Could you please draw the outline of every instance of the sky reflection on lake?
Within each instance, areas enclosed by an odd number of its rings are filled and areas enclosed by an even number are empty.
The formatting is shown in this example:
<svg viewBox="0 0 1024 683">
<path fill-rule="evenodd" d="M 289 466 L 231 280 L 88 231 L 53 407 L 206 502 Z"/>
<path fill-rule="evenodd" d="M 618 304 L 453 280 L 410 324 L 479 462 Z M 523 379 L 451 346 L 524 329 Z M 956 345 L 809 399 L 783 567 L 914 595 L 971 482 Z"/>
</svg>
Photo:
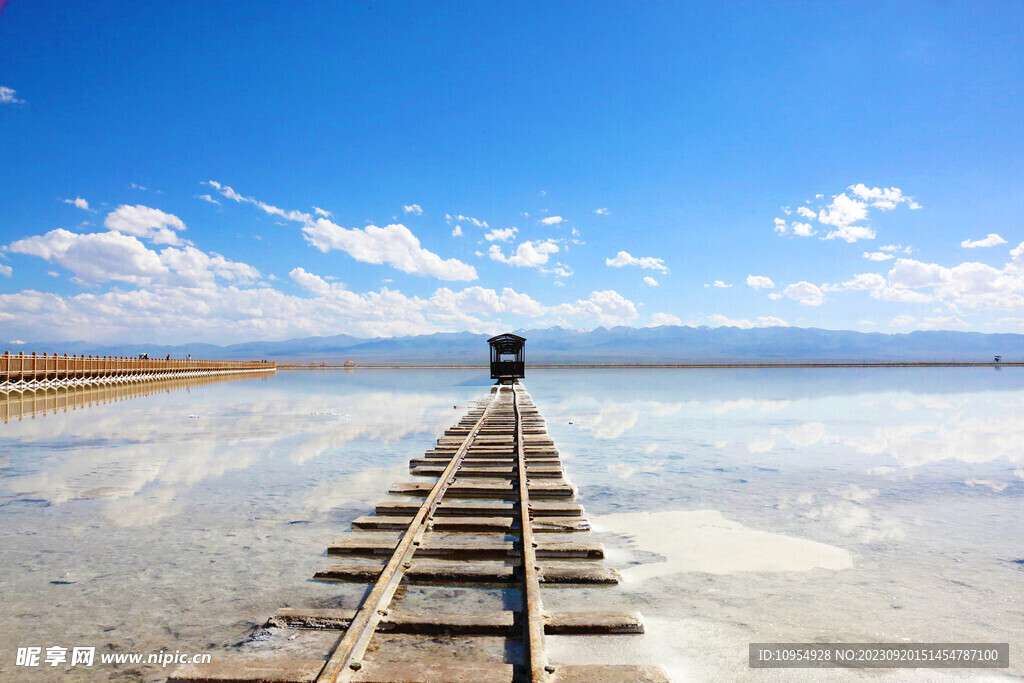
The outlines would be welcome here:
<svg viewBox="0 0 1024 683">
<path fill-rule="evenodd" d="M 733 370 L 531 370 L 525 384 L 545 417 L 595 529 L 626 581 L 612 589 L 544 589 L 549 609 L 640 609 L 648 619 L 648 635 L 638 638 L 549 638 L 553 660 L 659 662 L 681 679 L 773 678 L 745 668 L 748 641 L 1010 641 L 1012 674 L 1024 674 L 1016 654 L 1024 647 L 1024 374 L 1015 369 L 939 369 Z M 308 580 L 325 562 L 324 547 L 406 475 L 407 459 L 421 454 L 490 384 L 482 371 L 283 371 L 273 378 L 200 386 L 1 425 L 0 468 L 0 603 L 10 626 L 0 638 L 0 678 L 41 680 L 9 666 L 15 647 L 92 645 L 129 651 L 230 649 L 278 607 L 351 604 L 358 591 Z M 786 672 L 782 678 L 827 679 L 838 672 Z M 125 679 L 160 680 L 165 672 L 145 670 Z M 898 678 L 935 678 L 936 672 L 901 671 Z"/>
</svg>

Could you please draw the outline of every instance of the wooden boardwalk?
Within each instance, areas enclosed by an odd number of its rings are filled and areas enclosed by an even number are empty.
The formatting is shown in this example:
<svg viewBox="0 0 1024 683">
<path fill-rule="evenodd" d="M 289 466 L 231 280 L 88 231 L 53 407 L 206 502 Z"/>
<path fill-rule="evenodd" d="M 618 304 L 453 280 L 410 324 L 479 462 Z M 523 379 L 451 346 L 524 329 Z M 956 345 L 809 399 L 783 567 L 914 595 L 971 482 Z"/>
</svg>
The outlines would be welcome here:
<svg viewBox="0 0 1024 683">
<path fill-rule="evenodd" d="M 178 683 L 241 681 L 338 683 L 342 682 L 507 683 L 530 681 L 537 683 L 668 681 L 657 666 L 613 665 L 562 665 L 548 660 L 544 636 L 554 634 L 642 634 L 641 616 L 628 612 L 554 612 L 543 609 L 542 584 L 616 584 L 619 573 L 601 564 L 603 546 L 578 536 L 590 527 L 575 499 L 576 489 L 565 480 L 558 454 L 542 418 L 521 384 L 494 387 L 489 396 L 440 437 L 435 447 L 410 462 L 410 472 L 423 480 L 392 485 L 390 498 L 376 507 L 375 513 L 352 521 L 353 532 L 330 545 L 327 552 L 339 560 L 314 575 L 320 581 L 362 582 L 372 586 L 357 609 L 280 609 L 267 623 L 272 628 L 337 630 L 339 638 L 323 659 L 251 658 L 181 666 L 168 680 Z M 513 608 L 493 611 L 455 611 L 443 600 L 430 604 L 431 609 L 403 610 L 401 603 L 408 586 L 424 583 L 445 586 L 497 586 L 517 595 Z M 489 636 L 508 639 L 504 660 L 455 658 L 439 647 L 441 639 Z M 385 660 L 372 645 L 376 633 L 434 635 L 403 656 Z"/>
<path fill-rule="evenodd" d="M 58 387 L 69 387 L 127 383 L 162 379 L 207 377 L 219 375 L 254 373 L 272 373 L 276 371 L 276 364 L 264 362 L 222 361 L 101 356 L 90 356 L 26 353 L 11 354 L 6 351 L 0 358 L 0 393 Z"/>
</svg>

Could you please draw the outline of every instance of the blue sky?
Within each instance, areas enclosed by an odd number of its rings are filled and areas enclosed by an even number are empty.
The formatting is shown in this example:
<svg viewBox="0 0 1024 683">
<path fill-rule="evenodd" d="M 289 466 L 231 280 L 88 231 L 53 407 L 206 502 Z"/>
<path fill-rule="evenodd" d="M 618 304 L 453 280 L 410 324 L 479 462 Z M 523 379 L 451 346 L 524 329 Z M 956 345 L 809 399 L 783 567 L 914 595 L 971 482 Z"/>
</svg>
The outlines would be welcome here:
<svg viewBox="0 0 1024 683">
<path fill-rule="evenodd" d="M 481 332 L 559 325 L 581 329 L 615 325 L 783 325 L 890 332 L 930 329 L 1024 332 L 1024 96 L 1024 10 L 1009 3 L 322 3 L 73 3 L 9 0 L 0 16 L 0 341 L 236 341 L 336 334 L 380 336 L 466 330 Z"/>
</svg>

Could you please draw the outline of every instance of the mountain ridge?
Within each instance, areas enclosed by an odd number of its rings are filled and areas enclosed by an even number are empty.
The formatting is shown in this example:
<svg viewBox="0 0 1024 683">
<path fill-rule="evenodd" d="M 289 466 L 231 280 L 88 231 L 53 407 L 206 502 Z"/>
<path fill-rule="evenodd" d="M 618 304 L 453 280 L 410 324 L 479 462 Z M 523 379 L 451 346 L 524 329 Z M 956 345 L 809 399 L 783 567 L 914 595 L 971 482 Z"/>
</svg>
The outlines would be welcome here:
<svg viewBox="0 0 1024 683">
<path fill-rule="evenodd" d="M 905 333 L 862 332 L 816 328 L 780 327 L 759 328 L 665 326 L 653 328 L 601 327 L 586 332 L 557 327 L 513 331 L 527 338 L 526 362 L 568 364 L 698 363 L 703 362 L 989 362 L 998 354 L 1006 361 L 1024 361 L 1024 334 L 949 331 L 916 331 Z M 488 362 L 487 334 L 464 332 L 366 339 L 344 334 L 273 341 L 251 341 L 221 346 L 203 343 L 171 345 L 149 344 L 95 344 L 82 341 L 27 343 L 13 349 L 92 355 L 141 355 L 224 359 L 335 363 L 351 360 L 365 364 L 401 365 L 443 362 L 447 364 L 480 364 Z"/>
</svg>

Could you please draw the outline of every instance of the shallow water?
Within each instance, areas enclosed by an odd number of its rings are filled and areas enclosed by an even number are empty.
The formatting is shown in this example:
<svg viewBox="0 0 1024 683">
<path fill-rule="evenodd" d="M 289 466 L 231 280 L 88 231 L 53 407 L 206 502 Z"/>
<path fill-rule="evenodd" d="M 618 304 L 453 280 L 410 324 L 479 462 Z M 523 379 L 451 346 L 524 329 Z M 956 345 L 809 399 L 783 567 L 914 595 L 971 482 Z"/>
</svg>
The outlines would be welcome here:
<svg viewBox="0 0 1024 683">
<path fill-rule="evenodd" d="M 661 664 L 679 680 L 773 679 L 849 677 L 857 672 L 747 669 L 749 641 L 958 641 L 1011 642 L 1011 675 L 1024 675 L 1024 602 L 1024 374 L 1016 369 L 901 369 L 649 370 L 531 370 L 525 383 L 547 422 L 611 565 L 623 571 L 624 583 L 615 588 L 544 588 L 545 606 L 551 609 L 641 609 L 648 625 L 644 637 L 548 638 L 552 660 L 562 662 L 630 661 Z M 491 385 L 480 370 L 361 370 L 281 372 L 271 378 L 199 385 L 0 425 L 0 605 L 8 627 L 0 635 L 0 680 L 50 681 L 61 667 L 18 668 L 12 661 L 18 646 L 96 646 L 98 652 L 208 652 L 229 656 L 277 607 L 355 605 L 361 589 L 309 580 L 326 563 L 325 546 L 384 496 L 389 483 L 407 478 L 406 465 Z M 78 680 L 161 680 L 167 674 L 158 667 L 106 666 L 69 671 Z M 508 597 L 496 591 L 448 596 L 498 606 Z M 958 673 L 904 670 L 880 677 L 933 679 Z M 410 607 L 438 593 L 426 588 L 405 597 Z"/>
</svg>

